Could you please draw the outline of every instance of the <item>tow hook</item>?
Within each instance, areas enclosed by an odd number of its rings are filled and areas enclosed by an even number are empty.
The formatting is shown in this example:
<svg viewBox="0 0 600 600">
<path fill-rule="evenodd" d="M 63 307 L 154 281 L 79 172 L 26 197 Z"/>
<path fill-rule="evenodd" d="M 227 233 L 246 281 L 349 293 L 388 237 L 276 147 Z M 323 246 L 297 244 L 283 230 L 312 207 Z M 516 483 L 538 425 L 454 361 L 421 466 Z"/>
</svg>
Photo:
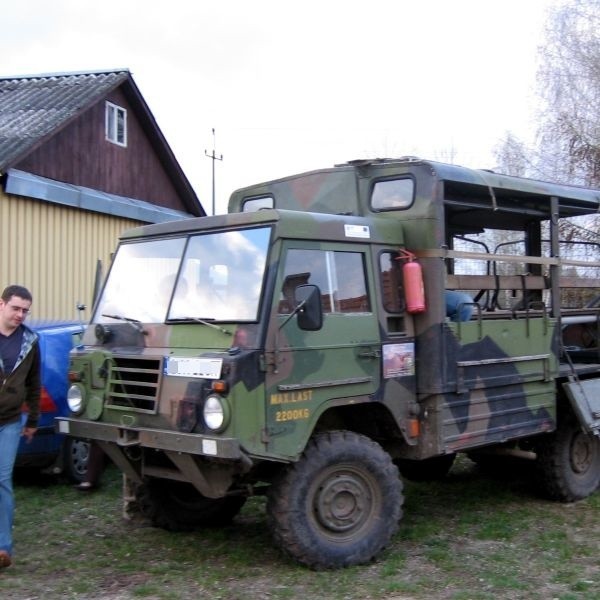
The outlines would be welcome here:
<svg viewBox="0 0 600 600">
<path fill-rule="evenodd" d="M 116 441 L 117 445 L 124 447 L 128 447 L 135 446 L 140 444 L 138 432 L 126 429 L 119 429 L 119 435 Z"/>
</svg>

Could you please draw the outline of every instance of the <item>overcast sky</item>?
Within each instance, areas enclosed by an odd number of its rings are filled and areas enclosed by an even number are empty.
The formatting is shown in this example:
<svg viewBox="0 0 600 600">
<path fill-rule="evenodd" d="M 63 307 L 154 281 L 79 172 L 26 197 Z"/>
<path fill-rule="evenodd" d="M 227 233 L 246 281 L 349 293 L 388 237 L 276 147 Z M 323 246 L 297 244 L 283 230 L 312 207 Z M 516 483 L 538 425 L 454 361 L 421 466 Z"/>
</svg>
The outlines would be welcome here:
<svg viewBox="0 0 600 600">
<path fill-rule="evenodd" d="M 535 79 L 538 46 L 542 43 L 546 12 L 555 0 L 308 0 L 292 2 L 284 0 L 106 0 L 24 0 L 3 3 L 0 39 L 0 76 L 128 68 L 208 214 L 212 209 L 211 160 L 204 154 L 213 150 L 212 128 L 216 130 L 216 154 L 224 159 L 216 162 L 216 213 L 226 212 L 227 197 L 236 188 L 302 171 L 329 166 L 356 158 L 413 155 L 481 168 L 494 168 L 493 148 L 508 130 L 527 140 L 535 124 Z"/>
</svg>

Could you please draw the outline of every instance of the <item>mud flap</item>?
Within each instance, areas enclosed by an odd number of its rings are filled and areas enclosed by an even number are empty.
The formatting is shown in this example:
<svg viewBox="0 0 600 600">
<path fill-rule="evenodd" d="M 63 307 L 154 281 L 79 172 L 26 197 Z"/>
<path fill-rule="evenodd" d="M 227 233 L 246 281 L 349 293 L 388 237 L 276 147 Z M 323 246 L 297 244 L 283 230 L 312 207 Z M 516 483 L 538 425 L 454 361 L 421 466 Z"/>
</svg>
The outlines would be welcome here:
<svg viewBox="0 0 600 600">
<path fill-rule="evenodd" d="M 563 383 L 563 387 L 570 401 L 578 420 L 585 431 L 600 436 L 600 379 L 587 379 L 589 380 L 567 382 Z"/>
</svg>

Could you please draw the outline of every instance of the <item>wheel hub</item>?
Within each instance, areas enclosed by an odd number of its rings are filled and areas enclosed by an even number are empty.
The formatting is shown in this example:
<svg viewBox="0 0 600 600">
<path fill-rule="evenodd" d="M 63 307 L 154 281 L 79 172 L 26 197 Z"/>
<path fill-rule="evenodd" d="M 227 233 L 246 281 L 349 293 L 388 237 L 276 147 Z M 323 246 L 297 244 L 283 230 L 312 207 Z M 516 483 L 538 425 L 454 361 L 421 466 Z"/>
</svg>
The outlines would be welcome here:
<svg viewBox="0 0 600 600">
<path fill-rule="evenodd" d="M 71 469 L 72 467 L 73 472 L 80 476 L 84 476 L 87 470 L 87 466 L 89 458 L 89 443 L 78 439 L 74 439 L 71 445 L 70 452 Z"/>
<path fill-rule="evenodd" d="M 570 460 L 573 471 L 577 473 L 585 473 L 589 468 L 593 461 L 593 451 L 589 436 L 583 434 L 578 432 L 574 437 L 572 441 Z"/>
<path fill-rule="evenodd" d="M 368 487 L 365 482 L 352 475 L 348 474 L 336 477 L 323 483 L 315 500 L 315 511 L 317 519 L 324 527 L 337 532 L 343 532 L 353 529 L 362 523 L 368 516 L 371 504 L 371 498 Z"/>
</svg>

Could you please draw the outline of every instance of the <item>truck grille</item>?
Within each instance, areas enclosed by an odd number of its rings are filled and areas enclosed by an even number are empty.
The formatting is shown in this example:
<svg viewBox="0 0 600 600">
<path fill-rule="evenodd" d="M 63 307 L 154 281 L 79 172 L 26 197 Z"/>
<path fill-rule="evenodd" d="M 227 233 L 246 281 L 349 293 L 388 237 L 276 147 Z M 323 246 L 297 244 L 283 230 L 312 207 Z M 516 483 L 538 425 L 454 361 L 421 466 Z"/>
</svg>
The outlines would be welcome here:
<svg viewBox="0 0 600 600">
<path fill-rule="evenodd" d="M 153 414 L 157 412 L 159 387 L 162 370 L 162 358 L 157 358 L 122 356 L 113 356 L 109 377 L 109 387 L 106 405 L 110 407 L 124 409 Z"/>
</svg>

